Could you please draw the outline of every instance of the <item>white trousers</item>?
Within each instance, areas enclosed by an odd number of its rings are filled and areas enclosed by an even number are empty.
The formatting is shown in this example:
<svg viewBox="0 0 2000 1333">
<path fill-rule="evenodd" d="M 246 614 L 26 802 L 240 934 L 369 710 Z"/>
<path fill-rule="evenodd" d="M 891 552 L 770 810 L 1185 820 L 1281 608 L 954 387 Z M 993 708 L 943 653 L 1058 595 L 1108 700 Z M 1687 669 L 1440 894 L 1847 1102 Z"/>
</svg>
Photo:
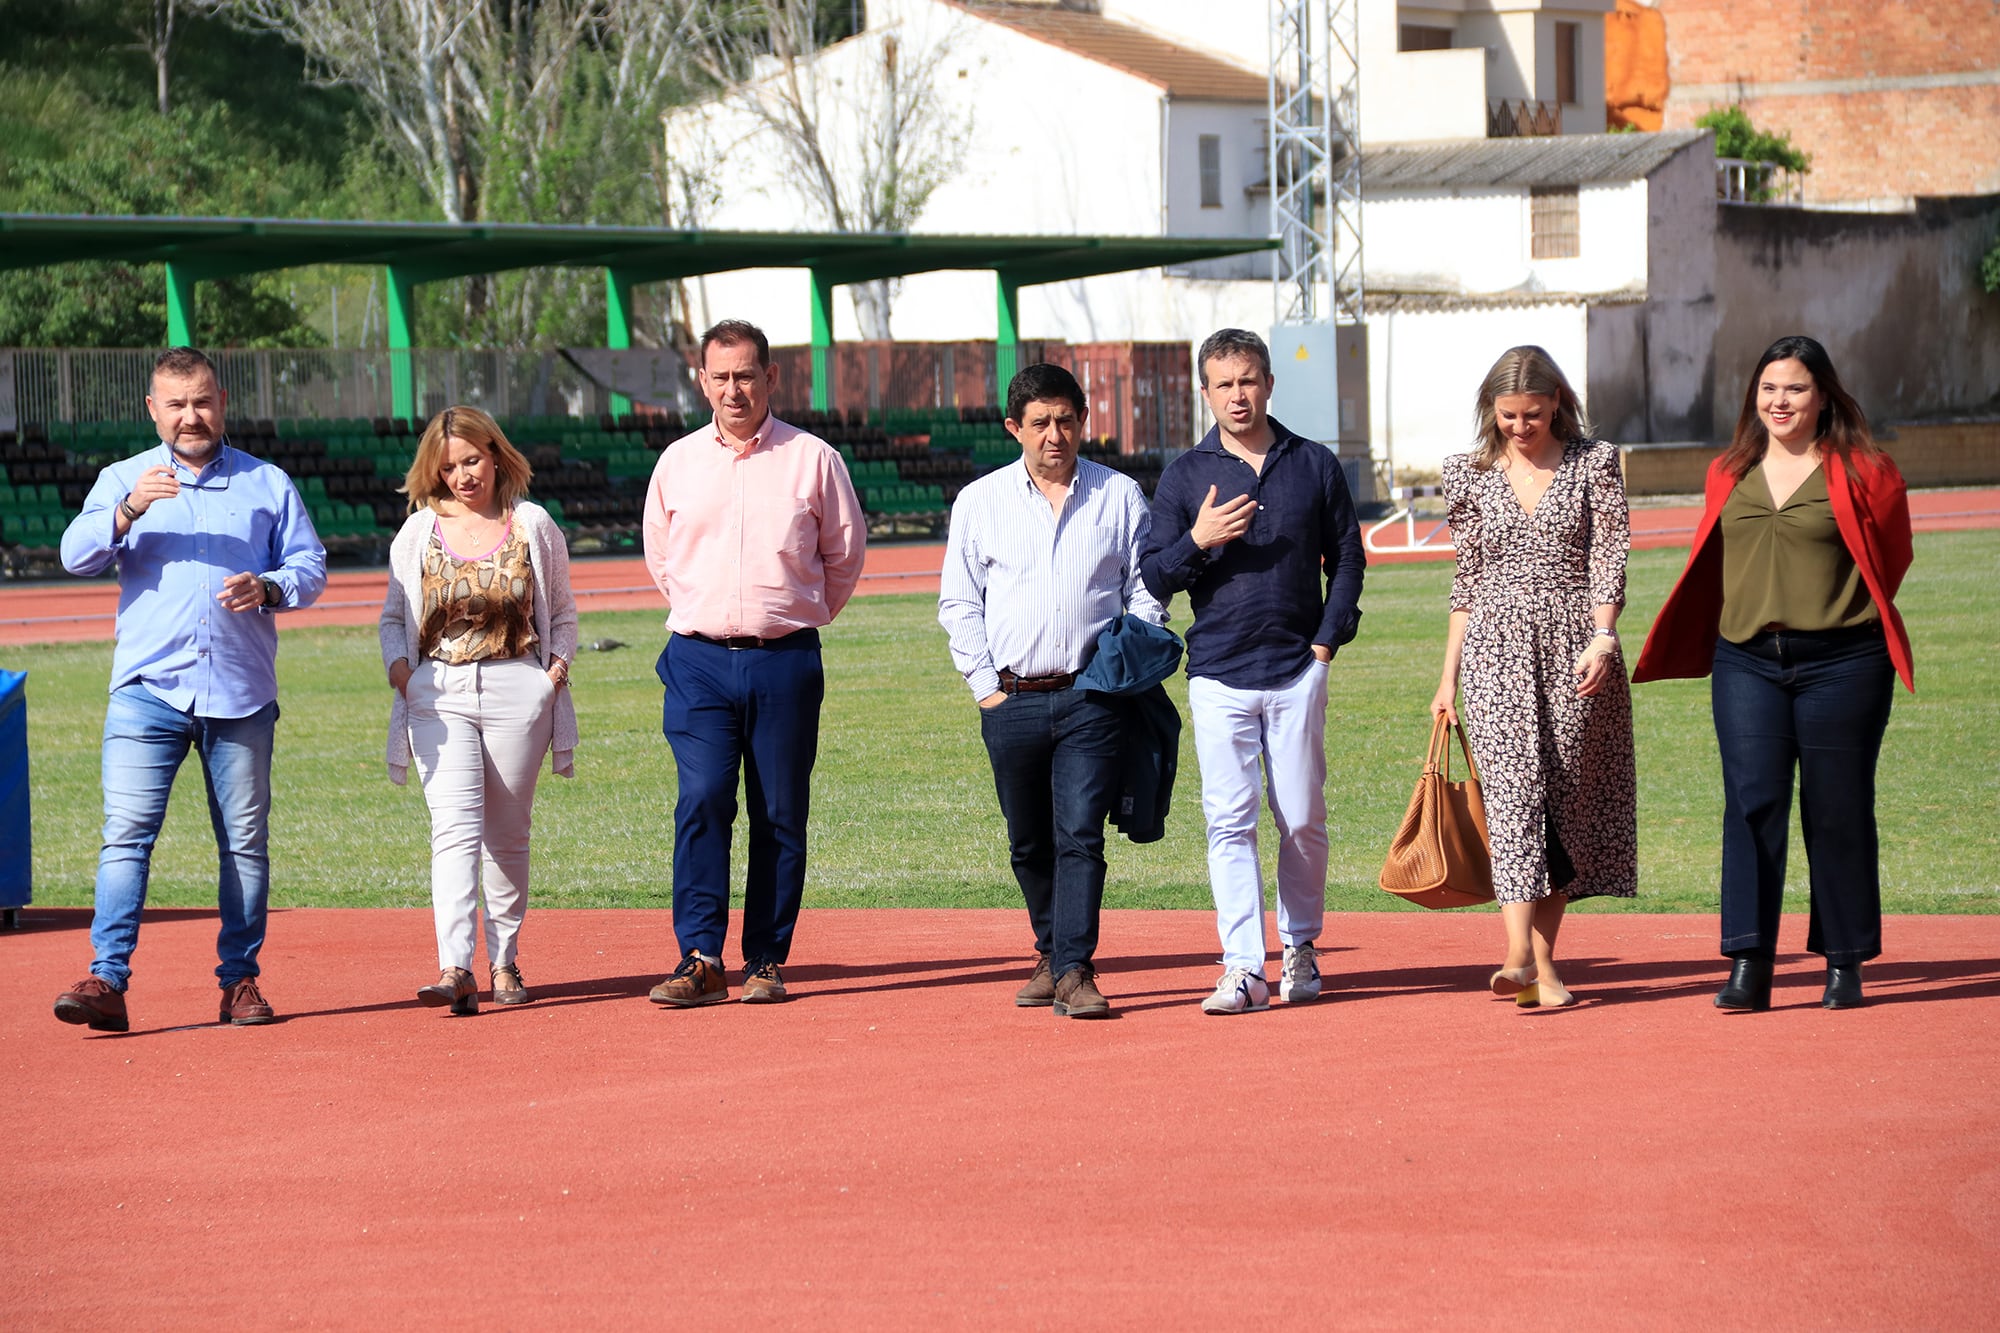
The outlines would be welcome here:
<svg viewBox="0 0 2000 1333">
<path fill-rule="evenodd" d="M 432 890 L 440 968 L 473 968 L 477 921 L 483 902 L 488 962 L 493 967 L 513 963 L 528 892 L 532 805 L 540 768 L 551 744 L 555 685 L 532 657 L 454 665 L 427 659 L 416 666 L 406 686 L 413 756 L 432 819 Z"/>
<path fill-rule="evenodd" d="M 1188 695 L 1201 777 L 1210 876 L 1225 967 L 1242 967 L 1262 975 L 1266 958 L 1261 867 L 1258 854 L 1259 764 L 1279 842 L 1277 860 L 1277 919 L 1280 941 L 1290 946 L 1316 940 L 1322 927 L 1328 858 L 1325 794 L 1326 764 L 1324 742 L 1328 665 L 1315 660 L 1296 678 L 1278 689 L 1238 690 L 1211 678 L 1190 677 Z"/>
</svg>

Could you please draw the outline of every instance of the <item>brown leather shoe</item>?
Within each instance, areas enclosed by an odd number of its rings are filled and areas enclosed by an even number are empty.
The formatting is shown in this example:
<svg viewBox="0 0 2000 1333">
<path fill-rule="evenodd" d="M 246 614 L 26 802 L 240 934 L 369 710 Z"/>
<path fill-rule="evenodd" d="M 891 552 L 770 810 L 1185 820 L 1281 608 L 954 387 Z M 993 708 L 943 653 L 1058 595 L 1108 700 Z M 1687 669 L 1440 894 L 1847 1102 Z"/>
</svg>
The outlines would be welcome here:
<svg viewBox="0 0 2000 1333">
<path fill-rule="evenodd" d="M 649 997 L 653 1003 L 675 1007 L 696 1007 L 725 1001 L 727 997 L 725 969 L 700 957 L 698 953 L 690 952 L 674 972 L 651 990 Z"/>
<path fill-rule="evenodd" d="M 54 1004 L 54 1014 L 61 1021 L 72 1024 L 85 1024 L 94 1031 L 128 1032 L 129 1022 L 124 994 L 93 973 L 58 996 Z"/>
<path fill-rule="evenodd" d="M 1052 973 L 1049 954 L 1038 954 L 1037 962 L 1030 977 L 1014 996 L 1014 1004 L 1019 1007 L 1049 1007 L 1055 1003 L 1056 989 Z"/>
<path fill-rule="evenodd" d="M 455 1016 L 475 1015 L 478 1010 L 478 992 L 473 975 L 466 969 L 453 967 L 442 969 L 438 982 L 417 990 L 416 999 L 427 1007 L 449 1006 L 451 1014 Z"/>
<path fill-rule="evenodd" d="M 1095 984 L 1094 968 L 1088 964 L 1082 964 L 1063 975 L 1055 984 L 1053 1002 L 1054 1015 L 1075 1018 L 1107 1018 L 1110 1013 L 1110 1006 Z"/>
<path fill-rule="evenodd" d="M 779 964 L 767 959 L 747 971 L 742 986 L 740 997 L 741 1003 L 781 1003 L 788 997 Z"/>
<path fill-rule="evenodd" d="M 222 991 L 218 1021 L 238 1025 L 254 1025 L 272 1023 L 276 1017 L 274 1010 L 262 995 L 254 978 L 245 977 L 229 985 Z"/>
<path fill-rule="evenodd" d="M 491 997 L 494 1004 L 513 1005 L 528 1003 L 531 997 L 525 986 L 517 964 L 506 964 L 491 970 Z"/>
</svg>

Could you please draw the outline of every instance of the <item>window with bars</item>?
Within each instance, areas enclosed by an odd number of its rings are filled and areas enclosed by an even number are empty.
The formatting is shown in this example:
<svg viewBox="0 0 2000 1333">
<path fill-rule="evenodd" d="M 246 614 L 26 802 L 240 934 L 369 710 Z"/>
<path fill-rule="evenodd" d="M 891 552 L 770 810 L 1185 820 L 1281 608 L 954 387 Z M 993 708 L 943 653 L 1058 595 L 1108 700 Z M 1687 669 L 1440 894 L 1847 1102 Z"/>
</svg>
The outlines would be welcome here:
<svg viewBox="0 0 2000 1333">
<path fill-rule="evenodd" d="M 1531 257 L 1535 259 L 1570 258 L 1580 256 L 1579 197 L 1577 186 L 1535 187 L 1530 190 L 1531 218 Z"/>
<path fill-rule="evenodd" d="M 1199 135 L 1198 140 L 1200 203 L 1202 208 L 1222 208 L 1221 159 L 1221 140 L 1219 135 Z"/>
</svg>

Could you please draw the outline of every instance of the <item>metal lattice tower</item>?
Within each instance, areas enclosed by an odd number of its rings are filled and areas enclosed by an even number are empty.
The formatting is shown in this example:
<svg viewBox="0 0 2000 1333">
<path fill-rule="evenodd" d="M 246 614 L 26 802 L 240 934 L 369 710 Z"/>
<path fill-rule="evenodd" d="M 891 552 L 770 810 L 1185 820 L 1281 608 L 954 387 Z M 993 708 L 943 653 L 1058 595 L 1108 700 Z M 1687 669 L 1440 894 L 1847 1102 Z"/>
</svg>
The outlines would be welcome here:
<svg viewBox="0 0 2000 1333">
<path fill-rule="evenodd" d="M 1276 322 L 1358 324 L 1363 320 L 1361 165 L 1359 139 L 1359 0 L 1270 0 L 1271 62 L 1269 86 L 1272 229 L 1282 243 L 1275 257 Z M 1319 287 L 1330 293 L 1331 310 L 1320 310 Z"/>
</svg>

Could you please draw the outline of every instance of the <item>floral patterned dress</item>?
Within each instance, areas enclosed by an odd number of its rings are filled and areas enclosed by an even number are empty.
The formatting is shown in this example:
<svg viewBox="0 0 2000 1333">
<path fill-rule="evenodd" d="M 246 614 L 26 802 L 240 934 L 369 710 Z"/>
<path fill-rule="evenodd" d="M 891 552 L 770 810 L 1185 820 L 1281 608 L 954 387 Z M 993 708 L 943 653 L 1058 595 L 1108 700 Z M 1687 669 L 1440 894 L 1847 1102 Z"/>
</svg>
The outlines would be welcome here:
<svg viewBox="0 0 2000 1333">
<path fill-rule="evenodd" d="M 1524 511 L 1501 469 L 1475 469 L 1468 453 L 1446 458 L 1442 476 L 1458 563 L 1449 604 L 1469 613 L 1461 661 L 1462 714 L 1482 780 L 1497 902 L 1536 901 L 1560 890 L 1571 898 L 1634 895 L 1637 883 L 1636 784 L 1629 687 L 1621 659 L 1596 695 L 1577 696 L 1574 661 L 1592 639 L 1594 605 L 1623 603 L 1630 526 L 1617 449 L 1602 441 L 1567 444 L 1555 476 L 1531 513 Z"/>
</svg>

